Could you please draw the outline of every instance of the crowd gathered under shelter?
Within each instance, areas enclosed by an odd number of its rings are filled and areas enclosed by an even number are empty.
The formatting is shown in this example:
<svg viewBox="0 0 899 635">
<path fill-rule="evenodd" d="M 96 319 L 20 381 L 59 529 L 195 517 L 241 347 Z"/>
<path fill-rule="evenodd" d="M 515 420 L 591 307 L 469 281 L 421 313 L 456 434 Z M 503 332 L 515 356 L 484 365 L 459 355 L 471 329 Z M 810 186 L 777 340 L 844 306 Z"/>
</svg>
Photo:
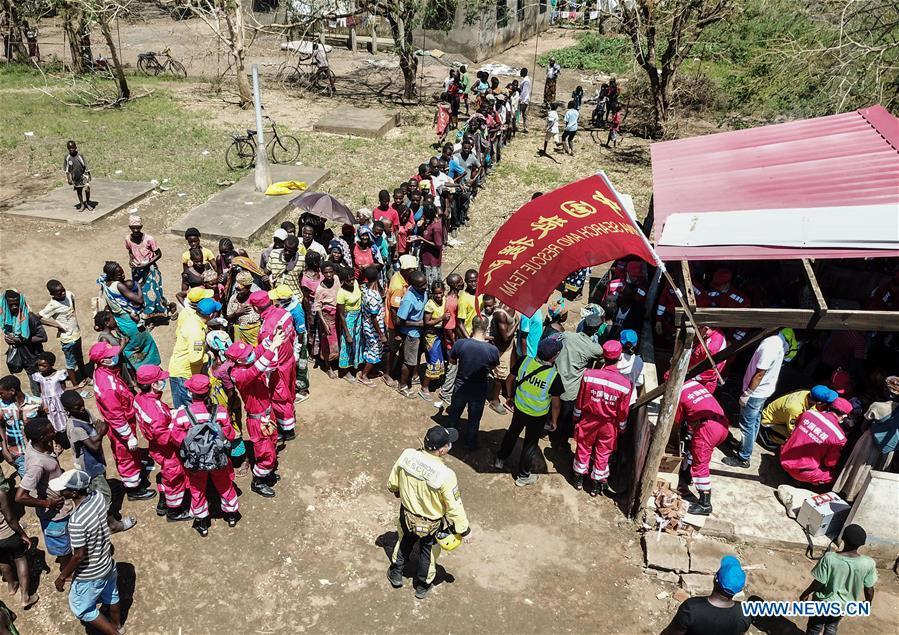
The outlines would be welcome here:
<svg viewBox="0 0 899 635">
<path fill-rule="evenodd" d="M 118 605 L 107 533 L 131 529 L 136 520 L 111 513 L 104 435 L 129 502 L 157 499 L 157 513 L 171 521 L 190 521 L 198 536 L 208 536 L 214 509 L 231 528 L 241 520 L 235 476 L 251 473 L 251 492 L 268 499 L 277 495 L 279 451 L 297 436 L 297 405 L 310 398 L 309 365 L 363 392 L 392 388 L 406 399 L 432 404 L 452 433 L 435 433 L 444 448 L 457 436 L 465 452 L 478 449 L 480 420 L 486 407 L 511 420 L 492 462 L 497 471 L 511 465 L 515 486 L 533 485 L 542 466 L 540 440 L 549 435 L 549 455 L 577 490 L 614 497 L 612 457 L 644 378 L 639 343 L 646 319 L 651 320 L 660 347 L 674 334 L 674 296 L 665 288 L 651 311 L 646 304 L 654 271 L 638 259 L 615 261 L 601 285 L 591 285 L 576 328 L 568 329 L 569 307 L 582 296 L 591 270 L 572 271 L 544 307 L 527 317 L 478 288 L 478 271 L 447 272 L 443 254 L 469 219 L 470 205 L 517 134 L 525 133 L 531 86 L 526 69 L 507 87 L 483 74 L 466 89 L 463 73 L 452 72 L 445 87 L 446 119 L 438 109 L 439 153 L 420 164 L 415 174 L 378 194 L 378 206 L 359 212 L 355 223 L 334 227 L 311 213 L 281 224 L 257 259 L 224 238 L 213 252 L 196 229 L 186 230 L 180 285 L 164 287 L 158 263 L 164 255 L 137 215 L 129 216 L 120 259 L 109 260 L 97 274 L 98 298 L 90 346 L 76 316 L 76 299 L 61 280 L 48 279 L 46 305 L 8 288 L 0 298 L 9 375 L 0 378 L 3 459 L 11 468 L 0 531 L 7 581 L 27 579 L 26 534 L 7 503 L 35 507 L 47 552 L 60 563 L 57 589 L 73 578 L 70 604 L 76 617 L 112 634 L 122 626 L 117 612 L 98 614 L 96 602 Z M 748 468 L 755 442 L 778 451 L 780 464 L 791 478 L 810 487 L 839 489 L 852 499 L 868 469 L 896 469 L 892 452 L 899 436 L 898 338 L 878 333 L 835 332 L 826 336 L 786 328 L 760 341 L 749 359 L 719 363 L 719 373 L 739 376 L 721 387 L 713 370 L 687 377 L 676 409 L 685 455 L 679 488 L 699 515 L 712 513 L 710 463 L 714 448 L 727 449 L 729 466 Z M 764 269 L 707 266 L 693 278 L 698 306 L 746 307 L 772 293 Z M 880 262 L 866 266 L 884 279 L 869 298 L 878 308 L 897 310 L 899 275 Z M 703 327 L 699 334 L 713 354 L 749 333 Z M 156 328 L 175 328 L 174 349 L 164 362 L 153 336 Z M 603 96 L 613 133 L 621 123 L 617 87 Z M 64 368 L 45 346 L 48 327 L 56 330 Z M 554 139 L 559 123 L 552 94 L 545 140 Z M 56 456 L 70 450 L 79 470 L 64 473 Z M 801 367 L 789 384 L 778 379 L 785 364 Z M 573 154 L 573 133 L 559 139 L 563 149 Z M 22 603 L 37 601 L 22 582 Z M 697 344 L 691 365 L 701 362 L 705 353 Z M 525 434 L 517 461 L 511 457 L 521 433 Z M 460 126 L 461 105 L 472 115 Z M 739 442 L 732 434 L 732 421 L 742 432 Z M 218 500 L 206 499 L 210 481 Z"/>
</svg>

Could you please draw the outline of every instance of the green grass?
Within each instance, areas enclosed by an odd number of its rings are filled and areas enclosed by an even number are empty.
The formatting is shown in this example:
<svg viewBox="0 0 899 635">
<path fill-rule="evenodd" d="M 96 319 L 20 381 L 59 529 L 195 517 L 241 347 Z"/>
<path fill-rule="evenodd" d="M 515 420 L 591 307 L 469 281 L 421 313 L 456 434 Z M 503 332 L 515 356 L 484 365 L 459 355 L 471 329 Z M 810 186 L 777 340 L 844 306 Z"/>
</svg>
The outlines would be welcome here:
<svg viewBox="0 0 899 635">
<path fill-rule="evenodd" d="M 119 108 L 95 110 L 67 106 L 37 91 L 0 92 L 0 158 L 7 164 L 19 164 L 30 174 L 48 175 L 48 185 L 60 185 L 64 181 L 60 167 L 67 139 L 74 139 L 83 147 L 94 177 L 111 177 L 130 180 L 158 180 L 169 186 L 188 190 L 193 195 L 205 197 L 217 188 L 216 181 L 234 177 L 223 162 L 223 154 L 227 139 L 223 133 L 207 124 L 202 116 L 180 107 L 164 89 L 155 88 L 153 94 L 132 101 Z M 157 82 L 132 81 L 132 91 L 137 92 Z M 26 76 L 16 74 L 22 81 Z"/>
<path fill-rule="evenodd" d="M 593 33 L 585 33 L 579 37 L 579 41 L 577 45 L 542 54 L 538 59 L 539 63 L 545 67 L 550 57 L 556 60 L 563 68 L 589 70 L 593 70 L 613 74 L 621 74 L 633 68 L 633 51 L 630 41 L 622 36 L 606 36 Z"/>
</svg>

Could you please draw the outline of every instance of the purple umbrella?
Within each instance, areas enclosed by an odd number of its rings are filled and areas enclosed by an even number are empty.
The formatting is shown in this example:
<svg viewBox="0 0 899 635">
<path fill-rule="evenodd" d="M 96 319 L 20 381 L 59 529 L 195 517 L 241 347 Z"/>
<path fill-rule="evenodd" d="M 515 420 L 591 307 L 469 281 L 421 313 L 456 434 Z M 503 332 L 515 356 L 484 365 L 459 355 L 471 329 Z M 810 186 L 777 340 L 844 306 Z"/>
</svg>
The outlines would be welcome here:
<svg viewBox="0 0 899 635">
<path fill-rule="evenodd" d="M 355 218 L 350 209 L 328 193 L 318 192 L 313 191 L 301 194 L 290 201 L 291 205 L 299 209 L 325 219 L 336 221 L 342 223 L 355 224 Z"/>
</svg>

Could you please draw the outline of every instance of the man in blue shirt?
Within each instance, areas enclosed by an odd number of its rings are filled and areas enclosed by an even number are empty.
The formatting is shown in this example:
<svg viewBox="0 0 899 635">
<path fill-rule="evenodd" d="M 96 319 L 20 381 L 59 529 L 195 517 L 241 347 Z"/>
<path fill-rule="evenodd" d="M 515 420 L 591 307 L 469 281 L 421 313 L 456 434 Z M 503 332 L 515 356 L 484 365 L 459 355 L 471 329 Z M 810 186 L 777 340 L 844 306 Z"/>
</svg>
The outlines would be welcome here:
<svg viewBox="0 0 899 635">
<path fill-rule="evenodd" d="M 403 337 L 403 364 L 399 387 L 399 393 L 408 398 L 414 398 L 415 394 L 411 390 L 410 380 L 413 372 L 417 375 L 420 350 L 421 329 L 423 325 L 424 307 L 427 301 L 427 279 L 423 272 L 416 270 L 409 277 L 410 286 L 403 298 L 397 311 L 398 331 Z"/>
<path fill-rule="evenodd" d="M 477 449 L 477 433 L 487 398 L 494 381 L 491 371 L 501 363 L 498 347 L 486 341 L 487 322 L 485 318 L 478 316 L 472 320 L 472 333 L 470 338 L 458 340 L 454 345 L 450 354 L 450 360 L 457 363 L 458 367 L 452 399 L 447 413 L 448 419 L 447 426 L 457 428 L 463 411 L 468 407 L 468 422 L 461 434 L 464 447 L 470 450 Z"/>
</svg>

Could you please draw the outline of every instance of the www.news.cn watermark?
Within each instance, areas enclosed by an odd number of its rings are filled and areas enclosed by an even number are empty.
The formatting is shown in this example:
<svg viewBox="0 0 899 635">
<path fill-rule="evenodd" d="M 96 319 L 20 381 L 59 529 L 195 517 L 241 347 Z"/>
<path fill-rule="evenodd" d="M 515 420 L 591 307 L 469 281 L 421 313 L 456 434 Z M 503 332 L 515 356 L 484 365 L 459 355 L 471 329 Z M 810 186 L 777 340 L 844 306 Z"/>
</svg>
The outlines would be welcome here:
<svg viewBox="0 0 899 635">
<path fill-rule="evenodd" d="M 870 602 L 866 601 L 859 601 L 843 603 L 835 601 L 828 602 L 820 601 L 741 601 L 743 615 L 749 617 L 868 617 L 871 611 Z"/>
</svg>

